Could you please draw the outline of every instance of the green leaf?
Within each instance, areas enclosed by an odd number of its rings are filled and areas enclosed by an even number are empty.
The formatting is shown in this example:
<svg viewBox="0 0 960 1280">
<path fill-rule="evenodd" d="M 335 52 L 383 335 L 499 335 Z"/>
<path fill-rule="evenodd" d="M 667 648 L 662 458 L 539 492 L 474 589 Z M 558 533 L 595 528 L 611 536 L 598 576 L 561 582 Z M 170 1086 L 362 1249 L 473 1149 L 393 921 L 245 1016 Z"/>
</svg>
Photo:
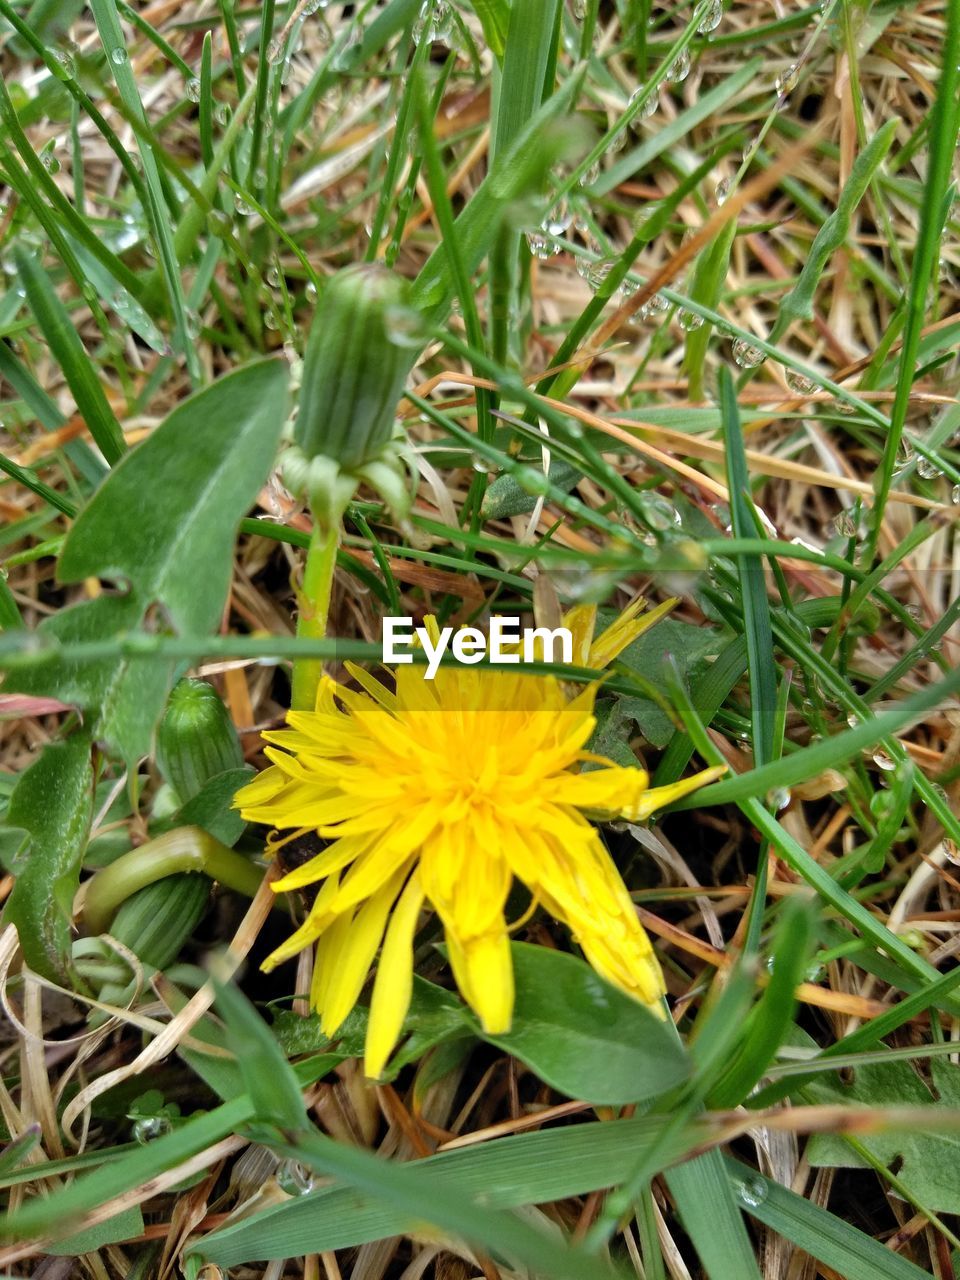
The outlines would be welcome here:
<svg viewBox="0 0 960 1280">
<path fill-rule="evenodd" d="M 228 1044 L 235 1054 L 246 1090 L 255 1108 L 258 1121 L 275 1125 L 282 1130 L 297 1131 L 305 1127 L 308 1122 L 299 1084 L 270 1029 L 251 1004 L 234 985 L 218 983 L 215 979 L 217 1005 L 226 1023 Z"/>
<path fill-rule="evenodd" d="M 731 1158 L 724 1161 L 734 1183 L 740 1190 L 741 1199 L 751 1216 L 848 1280 L 929 1280 L 929 1273 L 819 1206 Z"/>
<path fill-rule="evenodd" d="M 46 1252 L 53 1256 L 77 1256 L 97 1250 L 106 1245 L 120 1241 L 135 1239 L 143 1235 L 144 1227 L 143 1217 L 139 1206 L 134 1205 L 111 1217 L 79 1232 L 46 1248 Z"/>
<path fill-rule="evenodd" d="M 502 60 L 504 52 L 510 12 L 508 0 L 471 0 L 472 7 L 481 23 L 485 39 L 491 51 L 498 60 Z"/>
<path fill-rule="evenodd" d="M 667 1123 L 667 1118 L 656 1116 L 600 1123 L 587 1123 L 500 1139 L 475 1147 L 443 1153 L 418 1162 L 418 1169 L 432 1173 L 467 1197 L 480 1196 L 494 1210 L 551 1202 L 605 1188 L 626 1176 L 635 1160 L 637 1150 L 652 1146 Z M 250 1261 L 345 1248 L 404 1233 L 410 1226 L 410 1219 L 384 1197 L 363 1194 L 346 1187 L 332 1187 L 291 1201 L 211 1233 L 190 1250 L 226 1268 Z M 681 1132 L 665 1139 L 662 1150 L 664 1164 L 679 1158 L 694 1140 Z"/>
<path fill-rule="evenodd" d="M 665 660 L 669 654 L 683 678 L 692 686 L 707 657 L 717 654 L 725 640 L 717 629 L 685 623 L 667 617 L 641 636 L 619 656 L 618 663 L 637 672 L 666 695 L 667 685 L 663 676 Z M 674 724 L 662 709 L 649 699 L 634 697 L 619 699 L 623 714 L 633 719 L 648 742 L 659 748 L 664 748 L 676 731 Z"/>
<path fill-rule="evenodd" d="M 522 486 L 515 476 L 506 474 L 498 477 L 487 488 L 481 505 L 481 515 L 486 520 L 496 520 L 533 511 L 539 496 L 532 494 Z M 564 492 L 569 492 L 582 477 L 582 470 L 568 463 L 557 461 L 551 463 L 548 474 L 549 481 Z"/>
<path fill-rule="evenodd" d="M 723 1157 L 718 1149 L 713 1150 L 665 1172 L 665 1179 L 674 1199 L 684 1227 L 693 1243 L 707 1276 L 714 1280 L 723 1280 L 735 1276 L 739 1280 L 761 1280 L 752 1245 L 724 1168 Z"/>
<path fill-rule="evenodd" d="M 511 946 L 516 988 L 512 1031 L 503 1035 L 477 1034 L 520 1059 L 550 1085 L 570 1097 L 586 1099 L 596 1104 L 618 1105 L 653 1098 L 676 1086 L 689 1072 L 689 1062 L 676 1036 L 649 1010 L 601 979 L 586 963 L 574 957 L 534 945 L 513 942 Z"/>
<path fill-rule="evenodd" d="M 94 640 L 133 630 L 156 605 L 182 635 L 206 635 L 218 624 L 228 590 L 236 529 L 269 472 L 287 409 L 287 369 L 283 361 L 259 361 L 227 375 L 180 404 L 142 444 L 118 464 L 78 517 L 66 541 L 58 567 L 60 579 L 67 583 L 93 577 L 113 578 L 126 589 L 126 595 L 106 595 L 67 609 L 40 625 L 39 631 L 62 642 Z M 174 663 L 150 661 L 131 655 L 119 661 L 60 662 L 17 676 L 18 691 L 54 695 L 94 713 L 96 737 L 127 761 L 146 754 L 172 679 Z"/>
<path fill-rule="evenodd" d="M 231 373 L 179 404 L 158 428 L 114 470 L 78 518 L 67 539 L 58 567 L 59 579 L 68 584 L 96 575 L 127 584 L 144 605 L 160 602 L 182 634 L 205 634 L 218 623 L 230 581 L 231 559 L 237 524 L 253 501 L 273 461 L 287 407 L 285 362 L 265 359 Z"/>
<path fill-rule="evenodd" d="M 25 959 L 32 970 L 55 981 L 64 979 L 70 946 L 70 925 L 73 899 L 79 883 L 79 874 L 92 814 L 94 776 L 88 735 L 79 733 L 65 741 L 47 745 L 39 759 L 19 777 L 9 802 L 6 822 L 26 835 L 11 863 L 15 884 L 2 919 L 16 926 Z"/>
<path fill-rule="evenodd" d="M 173 826 L 192 825 L 200 826 L 223 843 L 231 847 L 235 844 L 242 834 L 246 824 L 232 805 L 233 798 L 237 791 L 250 780 L 254 771 L 248 767 L 230 770 L 210 778 L 199 792 L 181 808 L 173 822 Z"/>
<path fill-rule="evenodd" d="M 823 222 L 806 256 L 796 284 L 783 298 L 770 340 L 775 342 L 794 321 L 813 318 L 813 301 L 823 272 L 831 255 L 844 244 L 849 233 L 852 216 L 889 149 L 900 123 L 898 119 L 891 119 L 885 123 L 857 156 L 834 210 Z"/>
<path fill-rule="evenodd" d="M 950 1132 L 939 1135 L 933 1132 L 901 1131 L 860 1133 L 857 1140 L 887 1168 L 902 1160 L 896 1175 L 904 1188 L 928 1209 L 942 1213 L 960 1213 L 960 1135 Z M 882 1111 L 886 1107 L 930 1106 L 933 1127 L 936 1103 L 931 1091 L 908 1062 L 859 1066 L 852 1084 L 832 1083 L 820 1080 L 808 1084 L 803 1092 L 818 1104 L 859 1104 Z M 806 1152 L 812 1166 L 862 1168 L 864 1163 L 840 1135 L 820 1134 L 812 1136 Z M 930 1062 L 931 1079 L 942 1107 L 960 1108 L 960 1067 L 934 1057 Z"/>
</svg>

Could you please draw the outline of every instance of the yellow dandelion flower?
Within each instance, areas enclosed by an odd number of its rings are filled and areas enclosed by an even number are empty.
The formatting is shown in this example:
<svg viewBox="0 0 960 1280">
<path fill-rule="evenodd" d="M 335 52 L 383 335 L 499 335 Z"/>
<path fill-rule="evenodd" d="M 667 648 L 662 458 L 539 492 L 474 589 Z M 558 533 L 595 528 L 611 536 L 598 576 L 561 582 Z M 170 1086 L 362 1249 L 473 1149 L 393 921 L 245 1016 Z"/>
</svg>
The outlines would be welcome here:
<svg viewBox="0 0 960 1280">
<path fill-rule="evenodd" d="M 557 679 L 499 670 L 445 667 L 429 682 L 417 667 L 398 668 L 393 692 L 360 668 L 350 667 L 360 692 L 322 680 L 314 712 L 289 712 L 286 729 L 265 734 L 271 766 L 237 794 L 243 818 L 297 834 L 311 830 L 331 842 L 319 855 L 272 883 L 277 892 L 322 882 L 304 923 L 263 965 L 267 970 L 317 942 L 311 998 L 326 1035 L 333 1036 L 357 1001 L 379 950 L 365 1049 L 365 1071 L 379 1077 L 399 1037 L 411 997 L 414 937 L 421 909 L 428 903 L 442 920 L 454 978 L 489 1034 L 509 1031 L 515 997 L 505 904 L 514 878 L 526 885 L 534 900 L 569 928 L 591 965 L 605 978 L 662 1016 L 663 974 L 622 879 L 589 818 L 641 819 L 724 772 L 714 768 L 671 785 L 652 789 L 643 769 L 620 767 L 585 751 L 594 727 L 595 684 L 571 696 Z M 635 610 L 593 641 L 594 612 L 575 610 L 565 621 L 584 646 L 579 657 L 591 665 L 608 662 L 663 611 L 637 619 Z"/>
</svg>

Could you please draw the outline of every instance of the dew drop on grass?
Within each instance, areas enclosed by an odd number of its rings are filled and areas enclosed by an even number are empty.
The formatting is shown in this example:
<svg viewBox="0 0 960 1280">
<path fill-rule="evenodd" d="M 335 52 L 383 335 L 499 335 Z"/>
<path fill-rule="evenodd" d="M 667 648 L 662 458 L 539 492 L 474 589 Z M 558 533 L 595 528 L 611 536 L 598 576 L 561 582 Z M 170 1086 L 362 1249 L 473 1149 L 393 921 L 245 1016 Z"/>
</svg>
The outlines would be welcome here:
<svg viewBox="0 0 960 1280">
<path fill-rule="evenodd" d="M 775 87 L 778 95 L 784 96 L 793 91 L 797 84 L 799 79 L 799 68 L 795 65 L 790 65 L 785 70 L 778 74 L 775 80 Z"/>
<path fill-rule="evenodd" d="M 772 790 L 768 793 L 768 801 L 775 812 L 780 812 L 787 808 L 791 800 L 791 793 L 789 788 L 785 787 L 779 787 Z"/>
<path fill-rule="evenodd" d="M 266 269 L 265 278 L 268 284 L 272 288 L 279 288 L 281 283 L 281 275 L 279 269 L 276 265 L 271 265 Z"/>
<path fill-rule="evenodd" d="M 755 369 L 764 363 L 766 357 L 762 350 L 742 338 L 736 338 L 733 343 L 732 348 L 733 359 L 740 368 L 747 369 Z"/>
<path fill-rule="evenodd" d="M 283 61 L 285 48 L 285 42 L 279 38 L 275 38 L 268 43 L 267 52 L 267 59 L 270 64 L 275 65 Z"/>
<path fill-rule="evenodd" d="M 836 412 L 844 416 L 854 416 L 858 413 L 857 406 L 846 400 L 836 397 L 834 400 L 834 407 Z"/>
<path fill-rule="evenodd" d="M 581 176 L 579 180 L 579 184 L 581 188 L 588 188 L 598 181 L 600 176 L 600 167 L 599 163 L 595 162 Z"/>
<path fill-rule="evenodd" d="M 892 757 L 882 748 L 878 748 L 873 753 L 872 757 L 874 762 L 879 769 L 884 772 L 894 772 L 897 766 Z"/>
<path fill-rule="evenodd" d="M 66 50 L 57 49 L 52 53 L 52 60 L 54 64 L 52 70 L 53 74 L 59 79 L 66 82 L 74 78 L 76 74 L 76 64 L 73 54 Z"/>
<path fill-rule="evenodd" d="M 329 0 L 308 0 L 304 6 L 302 11 L 304 16 L 312 16 L 328 6 Z"/>
<path fill-rule="evenodd" d="M 715 189 L 715 198 L 718 206 L 723 205 L 729 197 L 732 185 L 732 180 L 728 178 L 723 178 L 717 182 Z"/>
<path fill-rule="evenodd" d="M 653 319 L 663 314 L 669 307 L 669 300 L 661 293 L 656 293 L 649 298 L 639 309 L 638 314 L 644 319 Z"/>
<path fill-rule="evenodd" d="M 132 1126 L 132 1137 L 137 1143 L 144 1145 L 161 1137 L 170 1132 L 172 1127 L 169 1120 L 162 1116 L 151 1116 L 137 1119 Z"/>
<path fill-rule="evenodd" d="M 951 494 L 951 504 L 960 506 L 960 484 L 956 484 L 952 487 Z"/>
<path fill-rule="evenodd" d="M 816 391 L 816 383 L 811 379 L 805 375 L 795 370 L 790 369 L 786 373 L 785 378 L 788 388 L 798 394 L 803 395 L 809 395 Z"/>
<path fill-rule="evenodd" d="M 930 480 L 938 478 L 943 473 L 934 461 L 922 455 L 918 460 L 917 465 L 917 473 L 921 478 Z"/>
<path fill-rule="evenodd" d="M 540 229 L 547 235 L 553 237 L 563 235 L 570 227 L 573 221 L 573 212 L 568 201 L 563 198 L 553 206 L 544 219 Z"/>
<path fill-rule="evenodd" d="M 560 252 L 559 248 L 549 236 L 540 231 L 529 231 L 524 234 L 532 256 L 541 261 L 549 259 Z"/>
<path fill-rule="evenodd" d="M 697 28 L 698 35 L 707 35 L 714 31 L 719 25 L 723 17 L 723 5 L 722 0 L 711 0 L 710 4 L 704 13 Z"/>
<path fill-rule="evenodd" d="M 838 535 L 849 538 L 856 536 L 857 528 L 856 522 L 853 516 L 849 511 L 843 510 L 836 515 L 834 519 L 834 526 Z"/>
<path fill-rule="evenodd" d="M 681 309 L 678 316 L 678 321 L 681 328 L 686 332 L 693 332 L 702 327 L 705 322 L 703 317 L 692 311 L 685 309 Z"/>
<path fill-rule="evenodd" d="M 384 325 L 387 338 L 394 345 L 400 348 L 412 350 L 422 347 L 424 340 L 424 329 L 420 314 L 411 307 L 391 306 L 384 310 Z"/>
<path fill-rule="evenodd" d="M 43 166 L 46 171 L 51 174 L 55 174 L 59 172 L 61 168 L 61 164 L 59 159 L 54 152 L 52 143 L 40 153 L 40 159 Z"/>
<path fill-rule="evenodd" d="M 681 83 L 688 77 L 691 67 L 691 56 L 688 49 L 683 49 L 664 72 L 664 80 L 669 83 Z"/>
<path fill-rule="evenodd" d="M 311 280 L 307 280 L 304 291 L 305 300 L 309 303 L 316 303 L 318 296 L 318 290 L 316 284 Z"/>
<path fill-rule="evenodd" d="M 655 85 L 649 90 L 649 94 L 642 103 L 638 112 L 639 118 L 644 119 L 652 117 L 657 111 L 659 104 L 659 88 Z M 647 91 L 644 85 L 634 91 L 629 100 L 629 106 L 633 106 Z"/>
<path fill-rule="evenodd" d="M 194 103 L 199 103 L 201 96 L 201 83 L 199 78 L 193 77 L 187 81 L 185 89 L 186 96 L 188 100 Z"/>
<path fill-rule="evenodd" d="M 739 1182 L 737 1186 L 737 1191 L 740 1201 L 748 1208 L 755 1208 L 761 1205 L 766 1198 L 767 1194 L 766 1184 L 761 1177 L 749 1178 Z"/>
<path fill-rule="evenodd" d="M 113 64 L 119 66 L 123 65 L 128 61 L 128 56 L 126 48 L 122 46 L 117 46 L 111 52 L 110 57 Z"/>
<path fill-rule="evenodd" d="M 280 328 L 280 317 L 276 309 L 272 307 L 267 307 L 264 311 L 263 315 L 265 328 L 274 332 Z"/>
<path fill-rule="evenodd" d="M 237 213 L 244 217 L 249 217 L 255 213 L 255 209 L 248 202 L 241 193 L 236 193 L 234 202 Z"/>
<path fill-rule="evenodd" d="M 591 288 L 595 291 L 599 290 L 610 273 L 615 267 L 618 260 L 610 256 L 590 263 L 585 277 Z"/>
</svg>

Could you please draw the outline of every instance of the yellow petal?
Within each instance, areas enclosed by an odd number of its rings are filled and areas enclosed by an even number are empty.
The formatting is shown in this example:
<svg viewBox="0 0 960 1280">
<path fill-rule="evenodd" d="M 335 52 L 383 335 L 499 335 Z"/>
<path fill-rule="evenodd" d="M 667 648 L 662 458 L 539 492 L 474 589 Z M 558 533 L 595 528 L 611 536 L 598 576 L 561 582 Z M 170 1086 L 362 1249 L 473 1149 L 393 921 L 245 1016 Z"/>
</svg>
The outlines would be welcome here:
<svg viewBox="0 0 960 1280">
<path fill-rule="evenodd" d="M 499 931 L 466 940 L 459 939 L 445 920 L 445 929 L 452 969 L 459 988 L 467 1001 L 477 1014 L 485 1031 L 491 1034 L 503 1034 L 510 1030 L 514 1000 L 514 982 L 508 932 L 505 926 Z"/>
<path fill-rule="evenodd" d="M 374 983 L 365 1048 L 364 1071 L 369 1078 L 379 1077 L 396 1043 L 410 1003 L 413 972 L 413 943 L 417 920 L 425 897 L 416 871 L 409 880 L 394 909 L 387 929 Z"/>
<path fill-rule="evenodd" d="M 649 789 L 642 796 L 637 804 L 623 809 L 621 816 L 629 821 L 642 821 L 656 811 L 693 792 L 705 785 L 718 779 L 728 772 L 728 766 L 722 765 L 706 769 L 692 776 L 664 786 Z"/>
<path fill-rule="evenodd" d="M 358 910 L 352 922 L 345 943 L 338 953 L 335 966 L 325 993 L 320 1026 L 325 1035 L 333 1036 L 356 1003 L 367 977 L 374 958 L 383 938 L 387 919 L 403 881 L 403 876 L 396 876 Z"/>
</svg>

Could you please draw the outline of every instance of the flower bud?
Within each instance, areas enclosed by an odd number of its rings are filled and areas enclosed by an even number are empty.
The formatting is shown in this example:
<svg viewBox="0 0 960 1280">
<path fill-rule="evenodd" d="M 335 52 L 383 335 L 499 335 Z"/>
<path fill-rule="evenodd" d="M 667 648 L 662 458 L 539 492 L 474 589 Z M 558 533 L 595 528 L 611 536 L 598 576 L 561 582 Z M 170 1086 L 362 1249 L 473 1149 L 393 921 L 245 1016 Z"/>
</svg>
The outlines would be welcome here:
<svg viewBox="0 0 960 1280">
<path fill-rule="evenodd" d="M 334 459 L 343 470 L 352 471 L 377 458 L 392 436 L 396 409 L 408 374 L 424 340 L 418 315 L 409 304 L 409 281 L 378 263 L 356 264 L 337 272 L 327 281 L 315 313 L 305 353 L 295 441 L 308 459 L 321 454 Z"/>
<path fill-rule="evenodd" d="M 183 804 L 192 799 L 210 779 L 220 774 L 243 766 L 243 756 L 238 737 L 226 708 L 214 688 L 204 680 L 186 678 L 179 681 L 172 691 L 158 731 L 156 756 L 159 769 L 165 780 L 173 787 Z"/>
</svg>

